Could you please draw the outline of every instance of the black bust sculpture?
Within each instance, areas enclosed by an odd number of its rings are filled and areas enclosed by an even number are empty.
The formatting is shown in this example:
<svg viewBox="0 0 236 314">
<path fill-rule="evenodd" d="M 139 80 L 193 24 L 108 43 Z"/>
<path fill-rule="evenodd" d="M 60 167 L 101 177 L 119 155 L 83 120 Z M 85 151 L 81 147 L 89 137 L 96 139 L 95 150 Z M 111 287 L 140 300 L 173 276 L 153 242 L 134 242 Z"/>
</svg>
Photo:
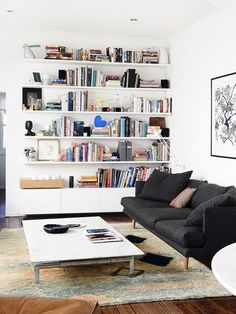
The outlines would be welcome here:
<svg viewBox="0 0 236 314">
<path fill-rule="evenodd" d="M 33 127 L 33 125 L 32 121 L 29 120 L 25 122 L 25 128 L 27 131 L 28 132 L 24 135 L 27 136 L 35 136 L 35 133 L 31 131 Z"/>
</svg>

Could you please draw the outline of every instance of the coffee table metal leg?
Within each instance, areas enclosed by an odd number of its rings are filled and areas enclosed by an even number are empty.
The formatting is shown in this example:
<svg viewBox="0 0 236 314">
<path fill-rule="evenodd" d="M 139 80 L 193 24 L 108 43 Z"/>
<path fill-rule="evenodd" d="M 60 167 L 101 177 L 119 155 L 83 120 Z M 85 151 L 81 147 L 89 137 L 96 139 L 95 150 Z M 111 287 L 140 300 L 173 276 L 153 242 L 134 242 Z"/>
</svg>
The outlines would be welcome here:
<svg viewBox="0 0 236 314">
<path fill-rule="evenodd" d="M 34 268 L 35 279 L 35 283 L 39 283 L 40 275 L 40 267 L 37 265 L 35 265 Z"/>
<path fill-rule="evenodd" d="M 131 257 L 130 264 L 130 268 L 129 275 L 134 275 L 135 274 L 134 267 L 134 257 Z"/>
</svg>

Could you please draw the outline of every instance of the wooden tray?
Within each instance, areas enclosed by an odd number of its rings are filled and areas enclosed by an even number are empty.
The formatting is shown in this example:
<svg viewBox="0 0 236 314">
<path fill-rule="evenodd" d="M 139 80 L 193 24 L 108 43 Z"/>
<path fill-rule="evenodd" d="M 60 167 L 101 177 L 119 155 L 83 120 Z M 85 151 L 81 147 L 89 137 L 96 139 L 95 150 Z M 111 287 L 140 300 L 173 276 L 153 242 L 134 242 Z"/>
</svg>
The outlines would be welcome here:
<svg viewBox="0 0 236 314">
<path fill-rule="evenodd" d="M 42 189 L 59 188 L 63 188 L 64 186 L 64 181 L 63 179 L 55 180 L 40 180 L 24 179 L 20 179 L 20 188 L 23 189 Z"/>
</svg>

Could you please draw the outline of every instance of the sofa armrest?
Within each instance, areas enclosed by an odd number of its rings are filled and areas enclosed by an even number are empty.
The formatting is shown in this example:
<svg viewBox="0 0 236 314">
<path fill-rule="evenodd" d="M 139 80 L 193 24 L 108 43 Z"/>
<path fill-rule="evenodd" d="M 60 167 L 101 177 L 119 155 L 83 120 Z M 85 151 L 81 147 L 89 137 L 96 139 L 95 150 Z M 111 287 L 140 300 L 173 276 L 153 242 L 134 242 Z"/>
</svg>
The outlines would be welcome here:
<svg viewBox="0 0 236 314">
<path fill-rule="evenodd" d="M 236 242 L 236 230 L 235 226 L 236 218 L 236 206 L 232 207 L 222 207 L 206 208 L 206 209 L 203 215 L 203 230 L 205 237 L 207 247 L 215 248 L 216 251 L 232 243 Z"/>
<path fill-rule="evenodd" d="M 135 188 L 135 195 L 136 197 L 140 194 L 145 183 L 145 181 L 136 181 Z"/>
</svg>

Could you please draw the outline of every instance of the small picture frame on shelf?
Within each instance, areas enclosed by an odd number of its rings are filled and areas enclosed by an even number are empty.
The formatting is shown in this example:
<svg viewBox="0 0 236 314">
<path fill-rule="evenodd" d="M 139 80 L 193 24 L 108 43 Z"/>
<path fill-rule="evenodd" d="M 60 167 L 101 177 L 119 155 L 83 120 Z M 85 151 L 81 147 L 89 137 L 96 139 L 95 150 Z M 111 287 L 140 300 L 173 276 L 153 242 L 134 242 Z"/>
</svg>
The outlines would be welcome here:
<svg viewBox="0 0 236 314">
<path fill-rule="evenodd" d="M 39 72 L 33 72 L 33 82 L 36 84 L 42 84 L 41 76 Z"/>
<path fill-rule="evenodd" d="M 23 88 L 22 94 L 22 98 L 23 110 L 42 110 L 42 88 L 34 88 L 28 87 L 30 88 Z"/>
<path fill-rule="evenodd" d="M 38 150 L 37 148 L 38 154 L 38 160 L 41 161 L 59 161 L 60 159 L 60 149 L 59 140 L 55 139 L 56 140 L 46 139 L 39 139 L 38 142 Z"/>
</svg>

